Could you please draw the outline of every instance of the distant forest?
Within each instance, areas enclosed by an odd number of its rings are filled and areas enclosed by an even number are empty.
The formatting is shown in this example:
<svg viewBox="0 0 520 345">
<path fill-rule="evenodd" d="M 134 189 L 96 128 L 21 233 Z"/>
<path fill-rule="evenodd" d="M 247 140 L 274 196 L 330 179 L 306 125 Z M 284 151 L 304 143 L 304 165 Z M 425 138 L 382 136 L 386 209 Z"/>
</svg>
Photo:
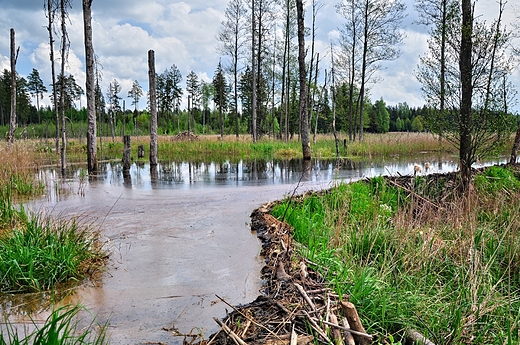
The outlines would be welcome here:
<svg viewBox="0 0 520 345">
<path fill-rule="evenodd" d="M 124 133 L 130 135 L 148 135 L 149 123 L 149 110 L 138 110 L 132 106 L 125 106 L 131 103 L 132 99 L 123 100 L 119 84 L 115 79 L 111 86 L 115 94 L 109 95 L 110 103 L 106 104 L 105 97 L 98 89 L 98 135 L 109 136 L 120 136 Z M 365 117 L 364 126 L 366 132 L 377 133 L 385 133 L 390 131 L 407 132 L 420 132 L 425 130 L 423 114 L 429 111 L 428 107 L 417 108 L 410 107 L 404 102 L 397 105 L 386 105 L 383 98 L 372 103 L 368 99 L 364 108 Z M 27 78 L 19 76 L 17 84 L 17 138 L 53 138 L 55 134 L 55 110 L 48 106 L 37 109 L 35 92 Z M 65 101 L 68 121 L 67 132 L 68 137 L 85 137 L 87 128 L 87 112 L 84 104 L 79 103 L 84 91 L 75 81 L 73 76 L 68 76 L 66 84 Z M 194 122 L 192 127 L 195 134 L 219 134 L 219 113 L 212 101 L 214 86 L 206 83 L 203 87 L 205 94 L 200 105 L 195 105 L 190 111 Z M 173 111 L 165 110 L 168 108 L 159 106 L 158 119 L 160 134 L 176 134 L 187 130 L 188 110 L 176 107 Z M 321 134 L 332 132 L 332 106 L 328 91 L 313 106 L 312 114 L 314 119 L 312 129 Z M 0 77 L 0 126 L 4 137 L 9 124 L 10 104 L 10 73 L 5 69 Z M 346 84 L 337 89 L 336 114 L 336 129 L 341 132 L 348 133 L 349 123 L 347 115 L 348 99 L 346 95 Z M 279 115 L 281 110 L 275 107 L 274 109 L 266 109 L 269 113 L 260 128 L 263 136 L 276 137 L 280 136 Z M 248 101 L 247 96 L 241 93 L 240 97 L 243 101 L 239 124 L 240 134 L 251 134 L 251 114 L 244 107 Z M 297 99 L 293 99 L 290 109 L 290 136 L 298 135 L 298 108 Z M 224 134 L 229 135 L 235 134 L 234 119 L 230 111 L 224 111 Z M 50 97 L 45 92 L 38 97 Z M 293 97 L 297 98 L 296 91 Z M 132 94 L 131 90 L 126 91 Z"/>
</svg>

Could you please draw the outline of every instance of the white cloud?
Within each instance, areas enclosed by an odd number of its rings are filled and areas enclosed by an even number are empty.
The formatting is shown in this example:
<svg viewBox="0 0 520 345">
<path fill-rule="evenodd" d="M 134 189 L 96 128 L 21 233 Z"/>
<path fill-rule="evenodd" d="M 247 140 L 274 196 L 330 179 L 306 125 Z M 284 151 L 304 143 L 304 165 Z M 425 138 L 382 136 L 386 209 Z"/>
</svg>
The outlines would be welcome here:
<svg viewBox="0 0 520 345">
<path fill-rule="evenodd" d="M 106 90 L 109 83 L 115 79 L 123 86 L 121 95 L 125 98 L 133 80 L 137 80 L 146 91 L 148 87 L 148 75 L 147 52 L 151 49 L 155 50 L 156 62 L 156 72 L 161 72 L 175 63 L 185 79 L 187 74 L 193 70 L 205 81 L 211 80 L 219 59 L 216 49 L 216 35 L 224 18 L 224 11 L 229 0 L 192 0 L 188 1 L 156 0 L 149 1 L 133 0 L 93 1 L 93 29 L 95 50 L 103 69 L 102 90 Z M 0 68 L 9 68 L 9 29 L 14 26 L 17 36 L 17 45 L 21 46 L 17 70 L 23 75 L 28 75 L 34 67 L 38 69 L 46 85 L 50 84 L 49 40 L 46 28 L 47 20 L 43 11 L 43 4 L 33 0 L 0 0 L 0 32 L 5 33 L 0 36 Z M 406 102 L 412 106 L 419 106 L 423 103 L 419 85 L 412 73 L 427 48 L 427 28 L 412 24 L 416 16 L 412 0 L 406 0 L 410 14 L 406 19 L 406 35 L 400 59 L 384 64 L 385 69 L 378 72 L 383 81 L 371 87 L 371 99 L 383 97 L 388 104 Z M 337 0 L 323 3 L 316 19 L 317 31 L 316 52 L 320 52 L 320 75 L 326 69 L 330 69 L 330 42 L 336 43 L 339 37 L 338 29 L 342 20 L 335 10 Z M 68 28 L 71 46 L 67 73 L 73 73 L 80 86 L 84 87 L 84 70 L 83 21 L 80 2 L 75 1 L 70 13 L 71 22 Z M 490 0 L 477 1 L 476 13 L 484 14 L 483 18 L 489 21 L 493 20 L 498 8 L 497 2 Z M 517 69 L 512 78 L 516 85 L 520 85 L 520 73 Z M 514 17 L 511 11 L 505 11 L 505 21 L 512 21 Z M 307 6 L 306 26 L 311 26 L 310 10 Z M 59 43 L 57 39 L 54 53 L 58 56 Z M 145 106 L 147 100 L 142 100 L 140 108 Z"/>
<path fill-rule="evenodd" d="M 0 55 L 0 72 L 4 70 L 5 69 L 10 70 L 10 59 L 6 56 Z"/>
</svg>

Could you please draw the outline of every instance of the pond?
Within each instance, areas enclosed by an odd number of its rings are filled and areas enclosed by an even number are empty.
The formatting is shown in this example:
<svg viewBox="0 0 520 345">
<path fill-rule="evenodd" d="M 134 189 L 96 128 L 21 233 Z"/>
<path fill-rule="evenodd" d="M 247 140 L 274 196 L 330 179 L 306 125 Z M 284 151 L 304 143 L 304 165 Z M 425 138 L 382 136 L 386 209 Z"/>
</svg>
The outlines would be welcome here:
<svg viewBox="0 0 520 345">
<path fill-rule="evenodd" d="M 61 303 L 82 303 L 102 323 L 109 320 L 109 333 L 113 344 L 133 344 L 150 343 L 181 344 L 184 337 L 176 336 L 176 332 L 209 335 L 219 329 L 212 317 L 223 317 L 230 308 L 220 298 L 233 306 L 250 302 L 260 294 L 262 283 L 260 276 L 262 261 L 259 242 L 250 229 L 250 213 L 263 204 L 297 192 L 327 188 L 340 181 L 348 182 L 380 175 L 412 175 L 416 164 L 423 166 L 423 174 L 453 171 L 458 167 L 456 161 L 448 159 L 429 160 L 402 161 L 396 160 L 375 163 L 343 162 L 337 167 L 333 161 L 313 160 L 307 173 L 302 175 L 302 164 L 299 160 L 287 161 L 257 161 L 233 163 L 163 163 L 151 172 L 148 164 L 133 164 L 128 174 L 124 174 L 120 164 L 108 163 L 101 165 L 99 175 L 89 180 L 84 173 L 84 167 L 77 166 L 72 169 L 68 178 L 60 178 L 54 169 L 41 170 L 38 175 L 47 185 L 48 195 L 30 204 L 31 209 L 66 217 L 75 216 L 99 228 L 111 253 L 111 258 L 107 271 L 98 279 L 84 283 L 65 298 Z M 23 323 L 30 317 L 35 320 L 44 320 L 48 312 L 36 314 L 16 313 L 39 298 L 33 295 L 3 304 L 4 313 L 10 314 L 11 321 Z M 431 166 L 426 172 L 425 161 Z M 498 161 L 487 164 L 503 163 Z"/>
</svg>

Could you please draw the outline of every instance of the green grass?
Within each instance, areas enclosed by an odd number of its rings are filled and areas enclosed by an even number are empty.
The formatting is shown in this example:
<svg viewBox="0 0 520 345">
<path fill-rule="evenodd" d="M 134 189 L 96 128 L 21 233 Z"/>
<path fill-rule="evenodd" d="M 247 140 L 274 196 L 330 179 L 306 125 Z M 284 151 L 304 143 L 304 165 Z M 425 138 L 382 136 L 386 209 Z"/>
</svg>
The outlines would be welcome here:
<svg viewBox="0 0 520 345">
<path fill-rule="evenodd" d="M 502 168 L 493 168 L 475 178 L 475 193 L 468 204 L 452 195 L 441 203 L 442 197 L 439 193 L 447 181 L 439 180 L 440 187 L 431 186 L 438 182 L 417 183 L 415 192 L 433 201 L 429 204 L 379 179 L 340 186 L 325 193 L 312 195 L 298 202 L 284 202 L 273 209 L 273 215 L 282 218 L 284 214 L 287 222 L 293 226 L 295 239 L 303 245 L 301 253 L 312 261 L 339 295 L 347 294 L 357 307 L 367 331 L 382 334 L 381 340 L 392 338 L 401 342 L 405 330 L 409 328 L 417 329 L 437 344 L 515 344 L 519 342 L 520 294 L 520 184 L 514 173 Z M 436 208 L 433 204 L 441 205 L 442 209 Z"/>
<path fill-rule="evenodd" d="M 100 345 L 109 343 L 106 331 L 106 325 L 98 325 L 93 321 L 86 327 L 81 327 L 80 322 L 78 315 L 83 309 L 81 306 L 70 306 L 53 310 L 43 325 L 39 325 L 35 322 L 30 326 L 35 330 L 26 332 L 22 334 L 12 323 L 7 320 L 5 324 L 0 324 L 0 345 L 75 345 L 83 344 Z"/>
<path fill-rule="evenodd" d="M 158 160 L 163 161 L 173 161 L 212 162 L 235 161 L 250 159 L 284 159 L 301 158 L 302 152 L 301 142 L 296 138 L 286 142 L 269 138 L 263 138 L 254 143 L 249 135 L 241 135 L 238 141 L 234 135 L 228 135 L 222 139 L 215 135 L 199 135 L 198 140 L 186 141 L 178 141 L 172 140 L 173 136 L 160 135 L 158 145 Z M 453 153 L 453 150 L 446 141 L 441 142 L 430 134 L 420 133 L 392 133 L 388 134 L 366 134 L 363 142 L 348 143 L 345 149 L 342 142 L 346 135 L 341 135 L 340 150 L 340 157 L 347 159 L 382 159 L 400 155 L 413 156 L 422 152 L 437 153 Z M 118 136 L 113 141 L 111 137 L 103 137 L 101 143 L 98 137 L 97 145 L 99 161 L 121 159 L 123 150 L 122 138 Z M 319 135 L 315 144 L 311 144 L 312 156 L 321 159 L 336 159 L 334 138 L 330 135 Z M 86 140 L 69 139 L 67 149 L 67 157 L 70 162 L 84 162 L 86 158 Z M 138 160 L 137 151 L 139 145 L 143 145 L 145 149 L 145 156 L 141 161 L 149 161 L 149 136 L 131 136 L 131 156 L 134 160 Z M 36 143 L 40 153 L 45 157 L 46 164 L 55 163 L 58 158 L 54 152 L 54 140 L 49 140 Z"/>
<path fill-rule="evenodd" d="M 79 281 L 102 267 L 105 254 L 100 247 L 96 232 L 87 227 L 81 226 L 74 220 L 63 220 L 29 214 L 22 205 L 17 208 L 11 203 L 9 193 L 4 191 L 0 196 L 0 291 L 9 292 L 30 292 L 54 289 L 59 284 L 75 281 Z"/>
</svg>

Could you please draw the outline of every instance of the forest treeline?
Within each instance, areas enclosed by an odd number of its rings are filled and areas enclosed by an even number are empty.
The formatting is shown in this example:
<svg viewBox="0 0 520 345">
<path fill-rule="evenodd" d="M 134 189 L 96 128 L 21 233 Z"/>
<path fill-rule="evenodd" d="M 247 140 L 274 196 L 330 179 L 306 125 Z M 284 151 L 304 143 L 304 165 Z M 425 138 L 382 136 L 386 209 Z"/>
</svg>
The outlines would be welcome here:
<svg viewBox="0 0 520 345">
<path fill-rule="evenodd" d="M 113 80 L 106 94 L 97 89 L 97 99 L 98 133 L 103 136 L 140 135 L 148 135 L 150 116 L 148 109 L 138 110 L 136 97 L 142 97 L 143 92 L 136 80 L 130 90 L 122 90 L 118 80 Z M 36 104 L 37 97 L 53 97 L 42 90 L 47 90 L 43 81 L 38 84 L 39 73 L 34 69 L 32 74 L 27 77 L 18 76 L 17 89 L 17 118 L 18 128 L 16 134 L 18 138 L 53 138 L 55 134 L 55 110 L 49 106 L 38 108 Z M 371 133 L 385 133 L 391 131 L 420 132 L 425 130 L 424 115 L 431 111 L 427 106 L 420 108 L 409 107 L 406 102 L 395 105 L 386 105 L 384 99 L 374 101 L 366 100 L 364 130 Z M 168 71 L 159 75 L 158 90 L 158 122 L 160 134 L 174 134 L 188 130 L 188 109 L 180 109 L 180 97 L 175 99 L 168 95 Z M 194 103 L 191 109 L 192 131 L 198 134 L 218 134 L 220 130 L 218 109 L 213 102 L 215 87 L 208 83 L 202 83 L 200 102 Z M 87 110 L 80 100 L 84 93 L 83 88 L 77 84 L 74 77 L 71 75 L 66 78 L 65 104 L 68 121 L 67 130 L 68 137 L 86 137 Z M 312 111 L 319 121 L 312 126 L 318 134 L 332 133 L 332 106 L 328 90 L 315 105 Z M 10 71 L 4 70 L 0 77 L 0 126 L 4 137 L 9 124 L 10 102 Z M 343 84 L 337 89 L 336 110 L 336 129 L 348 134 L 350 126 L 347 115 L 348 106 L 347 85 Z M 263 135 L 270 137 L 279 137 L 280 133 L 279 115 L 282 109 L 276 107 L 273 113 L 261 127 Z M 290 137 L 298 133 L 298 94 L 294 91 L 290 109 Z M 244 135 L 251 133 L 251 114 L 246 112 L 239 114 L 239 134 Z M 224 111 L 223 130 L 225 135 L 235 135 L 235 123 L 231 111 Z M 177 83 L 180 84 L 180 73 L 176 69 L 171 75 L 178 77 Z M 239 96 L 247 102 L 247 94 Z M 227 102 L 233 102 L 228 97 Z"/>
</svg>

